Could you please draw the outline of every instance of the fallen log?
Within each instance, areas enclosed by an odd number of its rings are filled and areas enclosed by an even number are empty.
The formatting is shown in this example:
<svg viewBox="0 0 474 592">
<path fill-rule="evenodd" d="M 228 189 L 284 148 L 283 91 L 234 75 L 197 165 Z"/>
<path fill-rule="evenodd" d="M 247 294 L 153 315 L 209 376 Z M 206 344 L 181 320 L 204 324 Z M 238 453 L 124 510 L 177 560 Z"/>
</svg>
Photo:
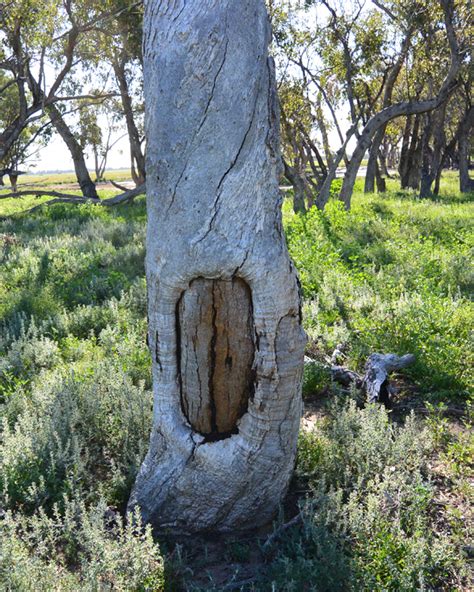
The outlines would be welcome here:
<svg viewBox="0 0 474 592">
<path fill-rule="evenodd" d="M 110 182 L 112 185 L 121 191 L 124 192 L 128 191 L 130 188 L 120 184 L 111 179 Z"/>
<path fill-rule="evenodd" d="M 95 198 L 89 197 L 84 197 L 74 194 L 65 193 L 54 191 L 43 190 L 33 189 L 25 190 L 14 192 L 5 193 L 0 195 L 0 199 L 16 198 L 20 198 L 25 196 L 29 196 L 33 195 L 37 197 L 41 197 L 48 196 L 56 198 L 69 199 L 80 199 L 83 201 L 92 201 L 96 202 L 99 201 Z"/>
<path fill-rule="evenodd" d="M 38 205 L 18 213 L 19 214 L 26 214 L 31 213 L 45 206 L 49 206 L 58 203 L 70 203 L 77 204 L 92 203 L 106 207 L 113 206 L 132 201 L 136 197 L 146 193 L 146 185 L 145 183 L 135 188 L 127 190 L 122 193 L 109 198 L 100 200 L 90 197 L 54 191 L 38 190 L 26 190 L 14 193 L 1 194 L 0 199 L 17 198 L 33 195 L 37 197 L 42 197 L 47 196 L 54 198 Z"/>
<path fill-rule="evenodd" d="M 389 385 L 389 376 L 393 371 L 402 369 L 412 364 L 415 360 L 415 356 L 411 354 L 407 354 L 403 356 L 399 356 L 395 354 L 381 354 L 375 353 L 370 355 L 366 364 L 364 380 L 363 385 L 367 394 L 368 402 L 373 403 L 378 401 L 385 404 L 389 403 L 390 394 Z"/>
<path fill-rule="evenodd" d="M 386 354 L 375 353 L 369 356 L 365 366 L 365 373 L 362 375 L 341 365 L 337 365 L 332 362 L 341 356 L 341 346 L 331 355 L 330 362 L 326 366 L 330 372 L 332 381 L 342 385 L 346 388 L 353 386 L 357 389 L 365 392 L 369 403 L 380 402 L 388 406 L 391 392 L 390 386 L 389 375 L 393 372 L 404 368 L 415 362 L 415 356 L 411 354 L 400 356 L 392 353 Z M 319 363 L 305 355 L 305 364 L 315 363 Z"/>
</svg>

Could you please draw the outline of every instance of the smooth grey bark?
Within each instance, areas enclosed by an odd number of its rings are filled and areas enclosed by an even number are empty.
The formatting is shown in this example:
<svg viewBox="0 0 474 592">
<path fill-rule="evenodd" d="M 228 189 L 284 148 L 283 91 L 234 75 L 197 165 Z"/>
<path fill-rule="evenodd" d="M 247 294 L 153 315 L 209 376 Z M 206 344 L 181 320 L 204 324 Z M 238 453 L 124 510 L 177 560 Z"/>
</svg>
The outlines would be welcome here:
<svg viewBox="0 0 474 592">
<path fill-rule="evenodd" d="M 153 364 L 154 416 L 149 450 L 137 478 L 129 503 L 129 510 L 139 505 L 144 519 L 161 531 L 185 532 L 247 530 L 271 520 L 286 491 L 293 470 L 301 411 L 301 385 L 305 337 L 301 325 L 298 280 L 286 248 L 281 222 L 279 180 L 281 165 L 279 148 L 278 107 L 273 62 L 267 57 L 270 32 L 264 0 L 193 0 L 169 2 L 152 0 L 145 1 L 144 58 L 147 153 L 147 203 L 148 215 L 146 263 L 149 305 L 149 341 Z M 217 418 L 227 400 L 237 420 L 223 422 Z M 241 321 L 235 330 L 230 311 L 238 304 L 242 307 Z M 235 398 L 226 395 L 224 375 L 239 390 Z"/>
</svg>

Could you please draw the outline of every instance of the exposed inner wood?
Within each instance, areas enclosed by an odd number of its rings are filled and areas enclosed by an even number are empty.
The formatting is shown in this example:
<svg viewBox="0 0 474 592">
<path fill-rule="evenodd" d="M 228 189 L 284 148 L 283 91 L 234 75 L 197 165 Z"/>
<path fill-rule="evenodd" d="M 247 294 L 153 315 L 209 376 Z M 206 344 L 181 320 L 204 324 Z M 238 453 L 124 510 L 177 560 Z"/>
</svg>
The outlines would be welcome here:
<svg viewBox="0 0 474 592">
<path fill-rule="evenodd" d="M 254 330 L 250 288 L 241 278 L 235 278 L 229 281 L 198 278 L 192 282 L 181 298 L 178 307 L 179 356 L 181 380 L 181 399 L 183 411 L 191 425 L 198 432 L 216 439 L 235 432 L 237 421 L 246 411 L 249 397 L 253 391 Z"/>
</svg>

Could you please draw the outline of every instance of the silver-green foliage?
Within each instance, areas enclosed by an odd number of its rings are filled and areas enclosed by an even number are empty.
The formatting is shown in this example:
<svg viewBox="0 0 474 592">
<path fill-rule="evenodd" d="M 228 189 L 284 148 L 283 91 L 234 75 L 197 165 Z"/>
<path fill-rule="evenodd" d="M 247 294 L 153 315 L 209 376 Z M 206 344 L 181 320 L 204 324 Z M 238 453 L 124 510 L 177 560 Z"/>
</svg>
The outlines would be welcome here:
<svg viewBox="0 0 474 592">
<path fill-rule="evenodd" d="M 92 592 L 112 590 L 123 591 L 137 590 L 158 592 L 163 589 L 163 564 L 158 546 L 154 543 L 150 527 L 142 526 L 138 512 L 127 524 L 120 516 L 110 516 L 106 503 L 102 501 L 87 509 L 84 503 L 76 498 L 64 498 L 61 511 L 56 506 L 49 516 L 42 510 L 30 517 L 8 513 L 0 524 L 0 589 L 20 592 L 49 592 L 53 590 L 64 592 Z"/>
<path fill-rule="evenodd" d="M 430 590 L 465 572 L 467 568 L 458 547 L 448 533 L 436 532 L 431 516 L 434 492 L 429 476 L 429 463 L 434 451 L 434 442 L 430 431 L 411 416 L 400 427 L 392 422 L 384 409 L 373 406 L 361 410 L 352 402 L 334 404 L 329 418 L 318 424 L 312 432 L 302 432 L 300 439 L 298 473 L 309 486 L 311 492 L 302 507 L 303 527 L 287 537 L 277 553 L 271 570 L 276 589 L 290 592 L 302 589 L 304 582 L 311 582 L 311 590 L 326 592 L 333 590 L 410 592 L 414 590 Z"/>
</svg>

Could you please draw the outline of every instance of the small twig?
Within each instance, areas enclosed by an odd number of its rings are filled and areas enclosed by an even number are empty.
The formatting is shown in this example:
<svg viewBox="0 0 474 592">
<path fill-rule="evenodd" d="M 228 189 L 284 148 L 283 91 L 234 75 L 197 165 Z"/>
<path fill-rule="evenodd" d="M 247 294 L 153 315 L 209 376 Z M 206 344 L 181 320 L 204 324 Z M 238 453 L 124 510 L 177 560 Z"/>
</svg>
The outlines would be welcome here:
<svg viewBox="0 0 474 592">
<path fill-rule="evenodd" d="M 301 522 L 303 517 L 301 513 L 292 518 L 289 522 L 285 523 L 278 528 L 269 536 L 264 544 L 263 543 L 262 550 L 265 553 L 272 545 L 281 535 L 285 531 L 295 525 Z"/>
<path fill-rule="evenodd" d="M 261 578 L 257 577 L 252 577 L 254 578 L 249 578 L 247 579 L 234 582 L 232 582 L 224 586 L 223 586 L 222 590 L 233 590 L 241 588 L 243 586 L 255 583 L 257 581 Z"/>
</svg>

